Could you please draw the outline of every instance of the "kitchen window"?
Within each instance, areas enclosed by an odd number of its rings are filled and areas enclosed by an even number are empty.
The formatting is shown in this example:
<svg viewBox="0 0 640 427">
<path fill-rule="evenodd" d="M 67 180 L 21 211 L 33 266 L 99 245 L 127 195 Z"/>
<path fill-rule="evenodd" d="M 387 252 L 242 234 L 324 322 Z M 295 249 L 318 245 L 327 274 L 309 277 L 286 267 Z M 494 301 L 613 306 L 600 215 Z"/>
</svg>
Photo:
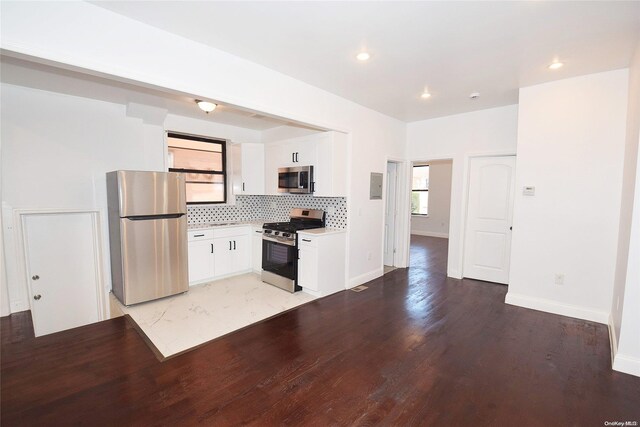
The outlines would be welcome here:
<svg viewBox="0 0 640 427">
<path fill-rule="evenodd" d="M 226 146 L 224 140 L 169 132 L 167 136 L 168 151 L 167 155 L 169 172 L 184 172 L 186 179 L 186 196 L 187 204 L 226 203 Z"/>
<path fill-rule="evenodd" d="M 429 199 L 428 201 L 429 181 L 429 165 L 418 165 L 413 166 L 412 185 L 411 210 L 411 215 L 428 215 L 428 207 Z"/>
</svg>

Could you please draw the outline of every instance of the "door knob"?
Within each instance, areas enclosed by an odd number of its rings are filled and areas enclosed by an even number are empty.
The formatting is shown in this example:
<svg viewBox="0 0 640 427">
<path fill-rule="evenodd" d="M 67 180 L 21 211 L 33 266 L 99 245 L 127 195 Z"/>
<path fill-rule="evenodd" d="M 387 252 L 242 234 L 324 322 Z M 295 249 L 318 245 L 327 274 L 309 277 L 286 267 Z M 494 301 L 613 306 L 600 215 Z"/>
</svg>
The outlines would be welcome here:
<svg viewBox="0 0 640 427">
<path fill-rule="evenodd" d="M 33 276 L 32 277 L 32 278 L 35 282 L 35 280 L 39 280 L 40 276 L 39 278 L 39 275 L 35 275 Z"/>
<path fill-rule="evenodd" d="M 33 296 L 34 300 L 39 300 L 41 299 L 41 295 L 39 294 Z"/>
</svg>

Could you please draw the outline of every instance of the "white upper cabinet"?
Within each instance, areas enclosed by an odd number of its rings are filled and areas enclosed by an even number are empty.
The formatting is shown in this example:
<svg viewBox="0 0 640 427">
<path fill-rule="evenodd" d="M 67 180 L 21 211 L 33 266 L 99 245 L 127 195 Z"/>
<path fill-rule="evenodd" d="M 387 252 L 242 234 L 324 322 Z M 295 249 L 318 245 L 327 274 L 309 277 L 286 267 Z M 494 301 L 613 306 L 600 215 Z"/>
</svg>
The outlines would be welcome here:
<svg viewBox="0 0 640 427">
<path fill-rule="evenodd" d="M 307 166 L 311 165 L 315 167 L 316 161 L 315 141 L 318 140 L 317 136 L 313 135 L 309 137 L 298 138 L 285 142 L 283 145 L 281 154 L 283 157 L 284 164 L 280 167 Z"/>
<path fill-rule="evenodd" d="M 314 166 L 315 196 L 334 197 L 346 197 L 346 168 L 347 164 L 346 155 L 346 135 L 336 132 L 323 132 L 317 134 L 280 141 L 266 144 L 264 153 L 265 159 L 265 194 L 274 195 L 279 194 L 277 190 L 278 168 L 301 166 Z"/>
<path fill-rule="evenodd" d="M 265 148 L 263 144 L 249 143 L 231 144 L 231 158 L 233 178 L 233 195 L 265 195 L 265 154 L 264 152 Z"/>
<path fill-rule="evenodd" d="M 324 197 L 346 197 L 347 193 L 347 138 L 346 134 L 335 132 L 327 132 L 324 138 L 318 140 L 316 144 L 316 162 L 314 170 L 315 191 L 313 196 Z"/>
</svg>

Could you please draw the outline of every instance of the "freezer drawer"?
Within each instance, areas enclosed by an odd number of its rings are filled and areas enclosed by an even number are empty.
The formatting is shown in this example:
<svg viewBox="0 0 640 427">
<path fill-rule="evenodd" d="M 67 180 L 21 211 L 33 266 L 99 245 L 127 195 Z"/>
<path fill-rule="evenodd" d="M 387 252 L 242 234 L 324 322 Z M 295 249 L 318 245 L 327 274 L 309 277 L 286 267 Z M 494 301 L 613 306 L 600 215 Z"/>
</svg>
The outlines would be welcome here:
<svg viewBox="0 0 640 427">
<path fill-rule="evenodd" d="M 186 213 L 185 176 L 180 173 L 129 171 L 116 171 L 107 173 L 107 181 L 109 204 L 109 209 L 118 211 L 109 213 L 120 217 L 147 216 Z"/>
<path fill-rule="evenodd" d="M 140 219 L 124 218 L 120 219 L 122 274 L 122 302 L 126 305 L 134 304 L 188 291 L 187 247 L 186 214 L 178 218 Z M 114 293 L 119 294 L 114 287 Z"/>
</svg>

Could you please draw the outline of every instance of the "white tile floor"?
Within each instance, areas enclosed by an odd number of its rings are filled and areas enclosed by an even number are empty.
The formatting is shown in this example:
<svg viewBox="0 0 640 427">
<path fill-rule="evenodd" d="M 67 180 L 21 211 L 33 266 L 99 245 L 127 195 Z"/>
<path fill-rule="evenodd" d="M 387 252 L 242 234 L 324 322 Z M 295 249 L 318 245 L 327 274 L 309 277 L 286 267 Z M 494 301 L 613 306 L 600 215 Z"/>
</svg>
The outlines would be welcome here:
<svg viewBox="0 0 640 427">
<path fill-rule="evenodd" d="M 206 342 L 233 331 L 315 299 L 317 298 L 302 292 L 290 293 L 262 282 L 257 274 L 250 273 L 200 285 L 192 286 L 187 293 L 129 307 L 122 306 L 112 295 L 112 304 L 125 314 L 129 314 L 165 358 Z"/>
</svg>

